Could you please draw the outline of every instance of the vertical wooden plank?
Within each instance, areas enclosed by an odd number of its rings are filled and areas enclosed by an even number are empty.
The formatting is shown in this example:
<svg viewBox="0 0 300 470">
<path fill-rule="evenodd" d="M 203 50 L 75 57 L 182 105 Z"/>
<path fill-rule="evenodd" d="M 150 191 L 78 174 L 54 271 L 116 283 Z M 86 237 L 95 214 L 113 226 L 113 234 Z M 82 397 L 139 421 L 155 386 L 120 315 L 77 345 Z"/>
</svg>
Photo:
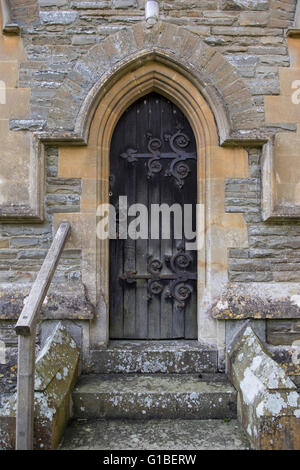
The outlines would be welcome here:
<svg viewBox="0 0 300 470">
<path fill-rule="evenodd" d="M 185 339 L 197 339 L 198 336 L 197 331 L 197 285 L 196 281 L 188 281 L 193 290 L 192 294 L 186 302 L 184 314 L 184 335 Z M 188 160 L 188 164 L 190 169 L 190 173 L 186 179 L 183 187 L 181 191 L 181 204 L 193 204 L 193 230 L 196 230 L 196 213 L 197 191 L 197 161 L 193 160 Z M 196 152 L 196 145 L 193 132 L 184 114 L 182 124 L 186 133 L 190 139 L 190 143 L 186 150 L 189 152 Z M 187 239 L 184 242 L 186 253 L 191 256 L 193 261 L 187 269 L 188 272 L 197 273 L 197 250 L 188 251 L 186 248 Z"/>
<path fill-rule="evenodd" d="M 136 337 L 140 339 L 147 338 L 148 336 L 148 293 L 147 280 L 142 279 L 136 281 Z M 144 104 L 144 100 L 137 103 L 136 112 L 137 132 L 136 137 L 137 147 L 138 151 L 144 152 L 148 152 L 145 125 L 148 121 L 148 106 Z M 137 203 L 144 204 L 148 209 L 148 182 L 145 161 L 137 163 Z M 138 239 L 140 240 L 136 240 L 136 269 L 139 274 L 147 274 L 147 268 L 148 240 Z"/>
<path fill-rule="evenodd" d="M 195 304 L 193 299 L 196 294 L 195 290 L 193 294 L 185 303 L 184 309 L 178 308 L 175 301 L 173 311 L 173 337 L 184 337 L 191 336 L 191 330 L 193 329 L 195 336 L 197 333 L 197 326 L 195 329 L 194 319 L 196 315 L 196 311 L 194 309 Z M 182 206 L 182 211 L 184 211 L 184 204 L 191 204 L 195 205 L 197 194 L 196 171 L 195 173 L 196 162 L 193 160 L 189 160 L 185 162 L 190 166 L 191 172 L 184 181 L 182 188 L 180 190 L 175 184 L 174 189 L 174 201 Z M 184 150 L 188 152 L 196 151 L 195 139 L 191 128 L 188 121 L 183 113 L 173 104 L 173 133 L 177 128 L 178 124 L 182 126 L 184 134 L 188 136 L 190 140 L 190 143 Z M 190 254 L 193 259 L 193 263 L 187 270 L 190 272 L 196 272 L 196 264 L 197 255 L 196 251 L 191 251 Z M 173 249 L 173 255 L 178 252 L 177 248 L 181 243 L 178 241 L 174 240 Z M 184 248 L 185 244 L 184 231 L 182 241 Z M 187 283 L 193 287 L 194 281 L 190 281 Z"/>
<path fill-rule="evenodd" d="M 197 329 L 197 284 L 195 280 L 191 283 L 193 287 L 193 293 L 189 300 L 188 300 L 186 309 L 185 314 L 185 339 L 196 339 L 198 338 Z"/>
<path fill-rule="evenodd" d="M 184 331 L 185 321 L 184 323 L 185 310 L 178 308 L 177 302 L 174 299 L 173 304 L 172 332 L 173 338 L 184 338 Z M 184 126 L 186 124 L 184 121 L 182 112 L 173 104 L 171 104 L 172 114 L 172 135 L 177 131 L 177 126 L 180 124 Z M 175 183 L 174 177 L 172 178 L 173 198 L 173 202 L 181 205 L 183 211 L 183 206 L 184 200 L 181 188 L 180 190 Z M 175 240 L 173 237 L 173 255 L 176 255 L 178 252 L 177 248 L 182 244 L 182 240 Z"/>
<path fill-rule="evenodd" d="M 124 329 L 123 333 L 125 338 L 136 338 L 136 333 L 135 329 L 136 321 L 136 283 L 124 283 Z M 136 118 L 136 108 L 137 104 L 136 103 L 128 110 L 124 133 L 122 137 L 123 145 L 126 143 L 126 148 L 136 149 L 137 145 L 136 138 L 137 125 Z M 127 162 L 127 170 L 125 175 L 119 176 L 124 179 L 125 187 L 125 193 L 127 197 L 128 208 L 129 206 L 136 203 L 136 173 L 137 175 L 136 165 Z M 124 242 L 124 247 L 123 256 L 124 262 L 123 269 L 124 273 L 129 272 L 135 272 L 136 268 L 135 241 L 128 237 Z M 129 224 L 133 217 L 127 219 Z"/>
<path fill-rule="evenodd" d="M 148 309 L 149 339 L 161 339 L 160 327 L 161 305 L 161 294 L 158 295 L 154 295 L 148 304 Z M 160 99 L 154 94 L 149 95 L 149 105 L 148 114 L 149 112 L 148 123 L 149 130 L 152 134 L 154 138 L 161 135 Z M 149 180 L 149 211 L 152 204 L 161 204 L 161 197 L 160 190 L 163 183 L 163 177 L 159 172 Z M 149 254 L 152 255 L 154 259 L 160 259 L 161 252 L 160 251 L 160 240 L 149 239 Z"/>
<path fill-rule="evenodd" d="M 169 283 L 164 281 L 164 290 L 161 297 L 161 339 L 173 339 L 173 301 L 165 297 L 165 293 Z M 162 133 L 161 137 L 164 144 L 164 151 L 169 152 L 169 143 L 164 141 L 164 135 L 172 133 L 174 128 L 172 104 L 167 100 L 161 100 L 161 111 Z M 161 202 L 165 203 L 171 206 L 174 202 L 174 184 L 171 177 L 164 176 L 165 184 L 161 184 Z M 173 252 L 173 235 L 171 232 L 171 240 L 161 240 L 161 260 L 163 261 L 166 255 L 172 256 Z M 164 263 L 162 273 L 172 273 L 165 261 Z M 167 160 L 164 164 L 163 174 L 168 166 L 169 162 Z"/>
</svg>

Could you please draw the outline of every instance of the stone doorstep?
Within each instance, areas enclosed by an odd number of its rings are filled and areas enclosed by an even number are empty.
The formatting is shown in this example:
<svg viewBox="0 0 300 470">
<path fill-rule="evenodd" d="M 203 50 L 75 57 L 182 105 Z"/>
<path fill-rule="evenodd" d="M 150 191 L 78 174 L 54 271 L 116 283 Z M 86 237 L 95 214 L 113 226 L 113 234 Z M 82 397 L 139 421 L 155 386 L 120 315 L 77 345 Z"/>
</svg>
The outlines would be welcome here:
<svg viewBox="0 0 300 470">
<path fill-rule="evenodd" d="M 208 345 L 201 344 L 197 341 L 192 340 L 164 341 L 137 341 L 111 341 L 106 349 L 95 350 L 91 351 L 91 363 L 90 370 L 94 373 L 102 374 L 119 373 L 143 373 L 147 374 L 158 373 L 185 374 L 207 372 L 215 373 L 218 368 L 218 353 L 216 349 Z"/>
<path fill-rule="evenodd" d="M 90 421 L 74 420 L 67 428 L 59 450 L 166 450 L 247 450 L 251 448 L 248 438 L 238 422 L 234 419 L 227 422 L 220 420 L 151 420 L 147 421 L 113 420 L 96 420 Z"/>
<path fill-rule="evenodd" d="M 81 375 L 73 393 L 74 416 L 78 418 L 137 419 L 235 419 L 237 414 L 237 393 L 224 374 L 208 374 L 201 378 L 197 375 L 170 374 L 166 375 L 126 374 L 122 375 L 118 374 L 104 375 Z"/>
</svg>

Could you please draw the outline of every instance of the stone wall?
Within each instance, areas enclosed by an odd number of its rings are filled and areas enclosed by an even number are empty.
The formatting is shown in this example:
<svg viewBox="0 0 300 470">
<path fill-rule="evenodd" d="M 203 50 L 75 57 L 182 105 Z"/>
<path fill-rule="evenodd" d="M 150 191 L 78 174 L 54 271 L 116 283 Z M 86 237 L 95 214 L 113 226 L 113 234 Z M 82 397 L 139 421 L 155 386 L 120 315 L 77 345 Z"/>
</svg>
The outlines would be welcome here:
<svg viewBox="0 0 300 470">
<path fill-rule="evenodd" d="M 71 115 L 68 130 L 73 129 L 78 115 L 78 108 L 67 109 L 64 100 L 58 112 L 59 92 L 64 85 L 79 108 L 79 94 L 89 86 L 91 77 L 84 61 L 92 48 L 105 42 L 107 51 L 112 35 L 142 22 L 144 17 L 144 0 L 77 1 L 65 0 L 11 0 L 12 19 L 21 26 L 21 38 L 17 39 L 24 49 L 16 58 L 14 92 L 19 88 L 31 91 L 27 112 L 10 116 L 10 134 L 17 136 L 32 132 L 43 133 L 49 128 L 64 130 L 59 119 Z M 249 95 L 255 108 L 254 128 L 266 131 L 271 135 L 279 131 L 295 135 L 296 122 L 279 119 L 265 121 L 265 98 L 281 93 L 278 67 L 285 68 L 291 66 L 285 30 L 293 25 L 296 0 L 275 1 L 257 0 L 242 2 L 235 0 L 196 0 L 190 1 L 176 0 L 171 2 L 160 1 L 161 19 L 164 25 L 176 25 L 178 34 L 188 31 L 226 59 L 222 75 L 228 73 L 227 62 L 238 83 L 242 79 L 243 87 L 228 94 L 239 112 L 247 111 L 232 96 L 236 94 L 241 101 Z M 228 280 L 234 283 L 279 283 L 298 282 L 300 275 L 300 226 L 298 220 L 263 222 L 261 207 L 261 143 L 248 148 L 249 176 L 245 178 L 229 178 L 225 185 L 225 209 L 227 213 L 242 213 L 248 229 L 248 245 L 228 250 Z M 24 286 L 32 282 L 50 245 L 54 233 L 53 220 L 54 214 L 71 214 L 81 212 L 82 178 L 62 178 L 58 176 L 59 144 L 46 145 L 45 166 L 45 215 L 43 223 L 2 223 L 0 229 L 0 284 L 11 283 L 22 290 Z M 299 319 L 267 319 L 267 341 L 273 345 L 291 345 L 300 340 Z M 56 284 L 80 282 L 82 274 L 82 255 L 80 249 L 66 249 L 54 279 Z M 7 376 L 14 373 L 16 344 L 12 332 L 13 321 L 0 320 L 0 341 L 11 348 L 3 368 Z M 69 79 L 76 66 L 86 81 L 81 83 Z M 7 61 L 3 44 L 13 38 L 3 38 L 0 48 L 0 60 Z M 111 52 L 110 66 L 114 65 L 114 56 Z"/>
<path fill-rule="evenodd" d="M 58 171 L 58 149 L 49 147 L 46 152 L 46 169 L 45 220 L 43 224 L 1 224 L 0 233 L 0 283 L 17 283 L 21 284 L 33 281 L 51 244 L 54 234 L 52 223 L 53 214 L 58 212 L 61 213 L 78 212 L 80 208 L 81 179 L 62 179 L 57 177 Z M 81 276 L 81 253 L 77 250 L 65 250 L 63 254 L 54 278 L 54 282 L 59 282 L 71 280 L 80 280 Z"/>
<path fill-rule="evenodd" d="M 226 201 L 226 211 L 232 213 L 243 213 L 248 226 L 248 246 L 244 248 L 233 249 L 229 250 L 229 280 L 235 282 L 296 282 L 300 280 L 300 226 L 298 221 L 265 223 L 262 219 L 261 208 L 261 186 L 260 153 L 257 149 L 249 149 L 249 179 L 228 179 L 225 187 Z"/>
<path fill-rule="evenodd" d="M 208 1 L 197 0 L 190 2 L 183 1 L 161 2 L 161 18 L 164 22 L 175 24 L 200 36 L 205 43 L 222 53 L 243 78 L 254 100 L 261 119 L 257 126 L 264 124 L 264 96 L 278 94 L 279 88 L 278 67 L 288 67 L 290 63 L 284 29 L 290 27 L 293 23 L 296 4 L 296 0 L 282 1 L 256 1 L 246 2 L 215 0 Z M 21 67 L 19 86 L 32 88 L 31 103 L 31 118 L 38 120 L 47 119 L 51 101 L 57 89 L 74 66 L 75 62 L 94 45 L 101 42 L 110 35 L 143 20 L 144 16 L 144 0 L 81 1 L 61 0 L 57 3 L 50 0 L 39 0 L 40 23 L 33 26 L 24 24 L 22 32 L 28 59 Z M 23 10 L 18 8 L 18 2 L 14 0 L 16 5 L 16 16 L 20 18 L 23 25 Z M 33 4 L 38 2 L 30 1 L 32 15 L 34 20 L 36 12 Z"/>
<path fill-rule="evenodd" d="M 300 319 L 287 321 L 288 320 L 267 320 L 267 341 L 268 343 L 276 346 L 281 345 L 287 345 L 298 344 L 300 347 Z"/>
</svg>

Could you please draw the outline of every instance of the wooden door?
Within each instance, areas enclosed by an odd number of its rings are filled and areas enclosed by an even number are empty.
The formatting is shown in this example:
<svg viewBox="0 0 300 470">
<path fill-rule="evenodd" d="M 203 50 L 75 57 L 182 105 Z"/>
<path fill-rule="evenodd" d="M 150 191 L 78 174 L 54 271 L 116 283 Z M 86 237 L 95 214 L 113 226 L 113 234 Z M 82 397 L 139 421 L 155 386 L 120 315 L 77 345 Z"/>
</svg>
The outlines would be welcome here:
<svg viewBox="0 0 300 470">
<path fill-rule="evenodd" d="M 187 251 L 184 235 L 179 239 L 174 239 L 174 228 L 171 223 L 171 238 L 162 239 L 161 232 L 158 239 L 151 239 L 150 222 L 152 204 L 179 204 L 183 212 L 184 204 L 192 204 L 194 231 L 196 222 L 197 180 L 197 164 L 195 139 L 189 122 L 179 108 L 159 94 L 151 93 L 132 104 L 121 118 L 117 125 L 113 135 L 110 153 L 110 203 L 118 208 L 119 196 L 127 196 L 128 207 L 137 203 L 146 205 L 149 212 L 149 239 L 120 239 L 110 240 L 110 339 L 170 339 L 181 338 L 192 339 L 197 338 L 197 251 Z M 128 223 L 135 218 L 128 216 Z"/>
</svg>

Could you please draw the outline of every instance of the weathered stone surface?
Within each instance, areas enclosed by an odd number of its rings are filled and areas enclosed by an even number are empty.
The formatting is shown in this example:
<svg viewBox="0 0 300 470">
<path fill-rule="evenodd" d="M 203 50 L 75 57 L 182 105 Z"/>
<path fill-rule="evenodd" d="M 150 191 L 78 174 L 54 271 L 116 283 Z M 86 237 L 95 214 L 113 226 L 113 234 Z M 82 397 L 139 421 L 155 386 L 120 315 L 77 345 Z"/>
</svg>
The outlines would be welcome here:
<svg viewBox="0 0 300 470">
<path fill-rule="evenodd" d="M 93 308 L 91 304 L 87 299 L 84 287 L 80 282 L 74 282 L 63 285 L 52 284 L 42 307 L 41 314 L 41 319 L 68 319 L 84 320 L 93 318 Z M 24 286 L 16 287 L 12 289 L 11 286 L 2 286 L 0 293 L 0 320 L 17 320 L 23 308 L 24 300 L 28 295 L 30 290 L 30 286 Z"/>
<path fill-rule="evenodd" d="M 44 344 L 47 338 L 59 320 L 62 319 L 64 325 L 75 340 L 79 348 L 85 351 L 82 355 L 84 361 L 86 354 L 86 344 L 84 344 L 83 333 L 86 323 L 90 321 L 94 314 L 93 307 L 86 298 L 85 290 L 82 284 L 73 281 L 73 284 L 68 284 L 63 287 L 53 284 L 42 308 L 41 318 L 41 322 L 39 326 L 40 336 L 37 340 L 38 345 Z M 7 392 L 11 393 L 15 390 L 16 384 L 17 362 L 17 337 L 14 330 L 15 323 L 23 307 L 24 300 L 29 293 L 29 286 L 12 289 L 9 285 L 6 289 L 0 291 L 0 348 L 2 356 L 0 352 L 0 394 Z M 36 256 L 43 258 L 45 254 L 39 255 L 38 251 L 29 252 L 24 250 L 19 252 L 18 257 L 28 259 Z"/>
<path fill-rule="evenodd" d="M 241 26 L 256 26 L 261 25 L 266 26 L 268 23 L 269 18 L 270 14 L 269 13 L 259 12 L 253 12 L 247 11 L 249 12 L 242 12 L 240 16 L 240 22 Z"/>
<path fill-rule="evenodd" d="M 17 362 L 17 338 L 14 329 L 14 322 L 0 321 L 0 397 L 3 397 L 12 393 L 15 392 L 16 386 Z M 1 402 L 0 407 L 1 409 Z"/>
<path fill-rule="evenodd" d="M 250 0 L 246 1 L 242 0 L 225 0 L 221 3 L 223 3 L 223 8 L 226 10 L 251 10 L 258 11 L 267 10 L 268 8 L 268 1 L 266 0 Z"/>
<path fill-rule="evenodd" d="M 226 380 L 223 374 L 200 379 L 198 375 L 120 375 L 93 375 L 81 376 L 73 392 L 74 413 L 75 417 L 133 419 L 167 419 L 171 418 L 182 419 L 219 419 L 236 417 L 236 393 L 234 389 Z"/>
<path fill-rule="evenodd" d="M 251 284 L 231 283 L 226 286 L 223 293 L 212 309 L 212 314 L 214 318 L 223 319 L 241 319 L 250 318 L 263 319 L 267 318 L 272 319 L 286 319 L 299 318 L 300 314 L 300 300 L 299 285 L 290 283 L 281 284 L 279 289 L 277 283 L 269 283 L 267 284 L 254 282 Z"/>
<path fill-rule="evenodd" d="M 40 13 L 41 22 L 45 24 L 62 25 L 67 25 L 75 21 L 77 17 L 77 13 L 72 11 L 61 11 L 57 12 L 49 11 L 45 12 L 45 11 Z"/>
<path fill-rule="evenodd" d="M 75 341 L 70 337 L 66 329 L 60 324 L 58 324 L 53 333 L 48 338 L 40 352 L 36 360 L 35 371 L 35 391 L 43 391 L 47 389 L 54 377 L 58 380 L 56 385 L 58 394 L 61 392 L 59 388 L 61 383 L 63 383 L 63 379 L 67 377 L 72 379 L 72 369 L 76 369 L 79 356 Z"/>
<path fill-rule="evenodd" d="M 124 8 L 124 9 L 132 7 L 137 7 L 137 0 L 112 0 L 112 6 L 115 8 Z"/>
<path fill-rule="evenodd" d="M 59 7 L 64 6 L 68 4 L 68 0 L 39 0 L 39 3 L 40 7 Z"/>
<path fill-rule="evenodd" d="M 36 360 L 35 393 L 35 424 L 34 442 L 35 449 L 55 449 L 58 445 L 65 427 L 70 417 L 71 403 L 71 392 L 78 375 L 79 352 L 74 341 L 62 325 L 58 324 L 54 331 L 40 352 Z M 13 448 L 14 444 L 15 428 L 16 398 L 15 396 L 6 403 L 1 411 L 0 418 L 0 434 L 2 438 L 0 445 L 2 449 L 6 449 Z"/>
<path fill-rule="evenodd" d="M 39 23 L 39 4 L 38 0 L 11 0 L 10 3 L 11 13 L 11 17 L 12 21 L 16 22 L 19 24 L 26 26 L 34 25 Z"/>
<path fill-rule="evenodd" d="M 75 9 L 82 10 L 89 9 L 87 10 L 107 8 L 110 7 L 111 1 L 112 0 L 105 0 L 103 1 L 87 1 L 75 2 L 71 2 L 71 7 Z"/>
<path fill-rule="evenodd" d="M 86 360 L 87 349 L 88 343 L 87 345 L 86 331 L 89 327 L 89 320 L 82 321 L 78 322 L 77 320 L 43 320 L 39 326 L 39 343 L 42 347 L 45 344 L 48 338 L 52 334 L 58 322 L 60 322 L 74 340 L 76 344 L 78 349 L 82 352 L 81 357 L 82 360 L 81 363 Z"/>
<path fill-rule="evenodd" d="M 218 353 L 216 349 L 207 345 L 202 345 L 196 341 L 125 341 L 110 341 L 108 348 L 91 351 L 90 362 L 90 369 L 94 372 L 99 374 L 116 373 L 159 373 L 184 374 L 206 372 L 216 372 L 218 367 Z"/>
<path fill-rule="evenodd" d="M 300 346 L 296 340 L 296 344 L 290 346 L 284 345 L 277 346 L 271 345 L 267 345 L 268 352 L 273 359 L 283 367 L 287 375 L 291 376 L 292 380 L 299 382 L 300 378 Z"/>
<path fill-rule="evenodd" d="M 159 420 L 139 421 L 115 420 L 100 420 L 83 423 L 78 420 L 73 422 L 67 429 L 61 446 L 59 450 L 144 450 L 216 450 L 245 450 L 251 448 L 247 438 L 236 419 L 225 422 L 221 420 Z"/>
<path fill-rule="evenodd" d="M 10 124 L 9 126 L 10 130 L 19 131 L 38 131 L 43 130 L 44 126 L 45 128 L 46 121 L 42 120 L 10 120 Z"/>
<path fill-rule="evenodd" d="M 255 449 L 300 449 L 299 433 L 300 429 L 300 397 L 296 386 L 281 367 L 267 354 L 258 338 L 250 326 L 245 326 L 232 343 L 228 352 L 228 367 L 231 379 L 239 394 L 239 418 L 248 434 Z"/>
<path fill-rule="evenodd" d="M 274 345 L 287 345 L 300 344 L 300 320 L 267 320 L 267 343 Z"/>
</svg>

